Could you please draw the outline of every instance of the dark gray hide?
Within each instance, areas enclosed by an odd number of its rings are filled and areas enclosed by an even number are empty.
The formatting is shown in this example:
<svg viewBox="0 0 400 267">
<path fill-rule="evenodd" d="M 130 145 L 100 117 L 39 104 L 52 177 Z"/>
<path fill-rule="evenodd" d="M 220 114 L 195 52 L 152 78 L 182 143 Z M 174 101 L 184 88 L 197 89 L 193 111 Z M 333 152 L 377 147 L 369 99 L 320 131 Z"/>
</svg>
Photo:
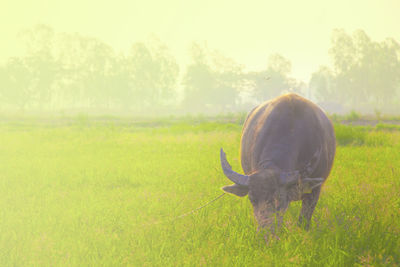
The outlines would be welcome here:
<svg viewBox="0 0 400 267">
<path fill-rule="evenodd" d="M 259 105 L 250 112 L 244 124 L 241 140 L 241 164 L 245 175 L 234 172 L 226 159 L 225 154 L 221 148 L 221 164 L 225 175 L 236 184 L 223 187 L 224 191 L 243 197 L 248 194 L 253 207 L 254 213 L 260 228 L 274 231 L 274 226 L 281 224 L 283 214 L 291 201 L 302 200 L 302 207 L 299 219 L 299 223 L 308 229 L 313 212 L 318 200 L 322 184 L 327 178 L 332 167 L 335 153 L 335 138 L 332 124 L 323 111 L 316 105 L 310 101 L 295 94 L 287 94 Z"/>
</svg>

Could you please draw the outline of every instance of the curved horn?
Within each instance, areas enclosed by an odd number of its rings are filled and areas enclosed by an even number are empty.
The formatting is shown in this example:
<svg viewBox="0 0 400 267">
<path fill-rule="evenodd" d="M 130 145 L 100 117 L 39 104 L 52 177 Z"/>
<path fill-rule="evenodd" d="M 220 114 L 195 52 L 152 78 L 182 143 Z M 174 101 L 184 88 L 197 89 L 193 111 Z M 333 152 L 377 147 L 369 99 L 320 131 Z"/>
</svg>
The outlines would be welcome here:
<svg viewBox="0 0 400 267">
<path fill-rule="evenodd" d="M 249 178 L 249 176 L 240 174 L 233 171 L 231 166 L 228 162 L 226 158 L 226 155 L 222 148 L 221 147 L 220 154 L 220 159 L 222 168 L 225 175 L 228 178 L 235 183 L 239 185 L 246 186 L 248 186 Z"/>
</svg>

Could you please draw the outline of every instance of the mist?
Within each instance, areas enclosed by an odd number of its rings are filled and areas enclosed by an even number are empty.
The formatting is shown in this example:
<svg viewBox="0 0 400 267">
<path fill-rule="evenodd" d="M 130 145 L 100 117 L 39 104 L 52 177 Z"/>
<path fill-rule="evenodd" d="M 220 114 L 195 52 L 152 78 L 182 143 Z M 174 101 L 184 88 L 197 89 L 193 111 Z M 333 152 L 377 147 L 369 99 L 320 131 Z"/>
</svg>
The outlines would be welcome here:
<svg viewBox="0 0 400 267">
<path fill-rule="evenodd" d="M 198 9 L 210 15 L 209 20 L 196 25 L 196 9 L 175 2 L 163 12 L 152 13 L 149 5 L 142 7 L 154 20 L 138 15 L 131 23 L 133 32 L 122 38 L 111 26 L 119 23 L 121 34 L 127 33 L 127 29 L 114 15 L 111 21 L 96 25 L 100 20 L 99 14 L 91 16 L 94 21 L 83 23 L 83 14 L 87 14 L 89 6 L 85 5 L 78 9 L 76 22 L 62 14 L 60 10 L 49 4 L 54 13 L 41 11 L 44 23 L 33 23 L 34 19 L 21 18 L 22 23 L 8 27 L 3 36 L 9 36 L 13 29 L 18 38 L 3 43 L 0 64 L 0 112 L 4 114 L 74 114 L 155 116 L 197 114 L 216 114 L 246 112 L 259 103 L 288 92 L 293 92 L 306 97 L 317 103 L 329 113 L 343 114 L 355 111 L 365 114 L 400 114 L 400 45 L 393 33 L 392 13 L 387 15 L 386 25 L 377 22 L 375 28 L 366 22 L 371 18 L 383 18 L 384 14 L 369 2 L 367 13 L 352 16 L 344 12 L 341 19 L 334 16 L 334 11 L 343 10 L 343 2 L 331 7 L 309 3 L 296 13 L 287 12 L 287 20 L 270 25 L 278 16 L 271 13 L 272 8 L 284 12 L 283 6 L 273 5 L 263 18 L 255 6 L 250 5 L 245 9 L 259 15 L 260 19 L 257 26 L 254 20 L 236 21 L 242 6 L 237 4 L 231 7 L 233 13 L 226 13 L 219 24 L 217 13 L 224 7 L 223 1 L 212 6 L 210 2 Z M 107 6 L 99 6 L 98 10 L 104 15 Z M 384 10 L 390 10 L 390 5 L 385 3 Z M 253 23 L 253 29 L 245 28 Z M 121 6 L 115 6 L 121 12 Z"/>
</svg>

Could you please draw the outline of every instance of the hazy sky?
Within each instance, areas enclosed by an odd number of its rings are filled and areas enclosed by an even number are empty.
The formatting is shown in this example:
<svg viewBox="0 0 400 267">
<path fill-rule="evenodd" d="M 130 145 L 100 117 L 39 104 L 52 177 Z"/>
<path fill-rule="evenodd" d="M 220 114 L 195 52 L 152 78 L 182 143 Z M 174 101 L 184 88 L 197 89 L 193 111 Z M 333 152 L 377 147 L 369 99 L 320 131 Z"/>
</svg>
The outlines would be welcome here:
<svg viewBox="0 0 400 267">
<path fill-rule="evenodd" d="M 317 69 L 319 65 L 329 63 L 328 52 L 332 30 L 336 28 L 343 28 L 349 33 L 362 28 L 373 40 L 380 41 L 389 36 L 400 42 L 400 0 L 338 0 L 332 1 L 310 0 L 292 0 L 267 1 L 249 0 L 244 1 L 224 0 L 201 0 L 196 1 L 184 0 L 147 0 L 143 1 L 127 0 L 100 1 L 88 0 L 24 0 L 0 0 L 0 61 L 21 52 L 16 36 L 21 29 L 29 28 L 39 23 L 48 25 L 61 32 L 76 32 L 98 38 L 113 46 L 117 50 L 126 51 L 133 42 L 147 40 L 153 33 L 166 43 L 179 61 L 184 64 L 188 59 L 188 46 L 193 41 L 206 41 L 210 48 L 217 49 L 227 56 L 232 57 L 252 70 L 260 70 L 266 67 L 268 56 L 273 53 L 280 53 L 292 62 L 292 73 L 294 77 L 308 81 L 311 73 Z"/>
</svg>

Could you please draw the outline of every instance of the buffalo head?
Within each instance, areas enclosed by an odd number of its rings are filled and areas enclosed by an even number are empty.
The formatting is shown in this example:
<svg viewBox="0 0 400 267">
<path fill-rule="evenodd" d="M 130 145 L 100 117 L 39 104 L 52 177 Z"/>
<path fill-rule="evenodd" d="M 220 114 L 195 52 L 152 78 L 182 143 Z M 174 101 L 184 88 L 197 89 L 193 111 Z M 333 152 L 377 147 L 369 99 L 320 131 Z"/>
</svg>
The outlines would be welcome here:
<svg viewBox="0 0 400 267">
<path fill-rule="evenodd" d="M 225 176 L 235 183 L 221 188 L 226 192 L 241 197 L 248 195 L 253 207 L 254 215 L 259 225 L 259 229 L 263 229 L 268 231 L 275 232 L 276 226 L 281 226 L 283 215 L 291 201 L 300 199 L 302 194 L 310 192 L 313 188 L 322 185 L 324 178 L 311 178 L 306 175 L 312 173 L 321 152 L 317 151 L 309 163 L 300 170 L 289 172 L 285 172 L 274 166 L 268 166 L 248 175 L 243 175 L 233 171 L 226 158 L 225 152 L 221 149 L 220 154 L 221 165 Z"/>
</svg>

